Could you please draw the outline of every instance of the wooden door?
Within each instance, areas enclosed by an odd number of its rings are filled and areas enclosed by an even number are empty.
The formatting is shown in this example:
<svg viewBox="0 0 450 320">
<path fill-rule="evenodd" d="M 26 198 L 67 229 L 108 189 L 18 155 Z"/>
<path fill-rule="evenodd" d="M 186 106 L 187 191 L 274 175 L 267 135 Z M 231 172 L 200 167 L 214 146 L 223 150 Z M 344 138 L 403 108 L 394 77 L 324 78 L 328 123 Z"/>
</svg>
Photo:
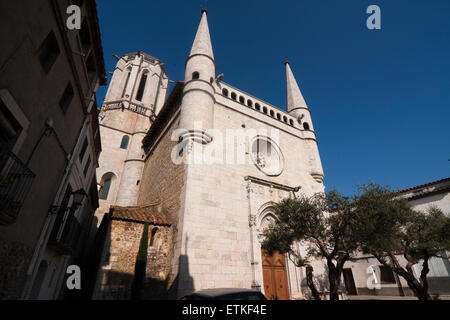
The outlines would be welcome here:
<svg viewBox="0 0 450 320">
<path fill-rule="evenodd" d="M 270 256 L 263 250 L 261 251 L 262 257 L 263 278 L 264 282 L 264 291 L 267 299 L 274 300 L 289 300 L 289 293 L 286 268 L 285 257 L 284 255 L 277 252 Z"/>
<path fill-rule="evenodd" d="M 351 268 L 344 268 L 343 271 L 344 281 L 346 289 L 348 295 L 357 295 L 357 292 L 353 276 Z"/>
</svg>

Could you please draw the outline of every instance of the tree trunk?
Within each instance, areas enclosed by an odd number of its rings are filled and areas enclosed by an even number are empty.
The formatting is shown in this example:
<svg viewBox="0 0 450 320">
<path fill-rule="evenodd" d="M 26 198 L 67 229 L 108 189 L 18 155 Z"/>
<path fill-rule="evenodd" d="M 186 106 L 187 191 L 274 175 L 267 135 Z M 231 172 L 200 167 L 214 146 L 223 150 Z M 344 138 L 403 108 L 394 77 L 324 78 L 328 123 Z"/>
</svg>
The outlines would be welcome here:
<svg viewBox="0 0 450 320">
<path fill-rule="evenodd" d="M 424 260 L 423 269 L 421 273 L 421 279 L 424 283 L 422 284 L 416 279 L 413 272 L 412 265 L 408 264 L 405 271 L 405 268 L 401 267 L 397 260 L 393 254 L 389 254 L 392 260 L 393 266 L 388 265 L 385 260 L 378 256 L 374 254 L 378 261 L 384 265 L 392 269 L 392 271 L 396 273 L 402 277 L 407 281 L 408 286 L 413 292 L 416 297 L 420 300 L 431 300 L 431 297 L 428 293 L 428 283 L 425 275 L 429 272 L 428 262 L 428 258 Z"/>
<path fill-rule="evenodd" d="M 319 293 L 313 281 L 313 267 L 309 265 L 307 266 L 306 267 L 306 276 L 307 284 L 310 289 L 315 300 L 321 300 Z"/>
<path fill-rule="evenodd" d="M 327 259 L 328 273 L 329 277 L 330 293 L 330 300 L 339 300 L 339 296 L 338 292 L 340 281 L 340 275 L 336 267 L 333 263 L 331 259 Z"/>
</svg>

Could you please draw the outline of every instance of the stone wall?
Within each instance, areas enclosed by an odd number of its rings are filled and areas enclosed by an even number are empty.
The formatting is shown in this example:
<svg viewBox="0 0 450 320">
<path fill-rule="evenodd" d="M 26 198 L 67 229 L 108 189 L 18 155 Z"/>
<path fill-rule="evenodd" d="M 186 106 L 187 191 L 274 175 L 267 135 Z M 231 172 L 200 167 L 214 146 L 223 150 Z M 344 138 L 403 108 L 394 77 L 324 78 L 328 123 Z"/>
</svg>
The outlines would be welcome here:
<svg viewBox="0 0 450 320">
<path fill-rule="evenodd" d="M 147 158 L 143 173 L 138 204 L 142 205 L 156 201 L 160 201 L 163 211 L 167 216 L 172 224 L 174 236 L 178 231 L 178 218 L 181 206 L 182 191 L 184 184 L 184 165 L 177 165 L 172 162 L 171 157 L 172 149 L 176 146 L 176 142 L 171 140 L 172 133 L 178 126 L 178 118 L 176 118 L 163 133 L 161 138 Z M 173 242 L 171 239 L 167 262 L 174 258 Z M 171 287 L 177 275 L 172 273 L 167 283 L 168 289 Z"/>
<path fill-rule="evenodd" d="M 102 269 L 100 274 L 101 280 L 100 287 L 94 298 L 101 299 L 125 300 L 130 299 L 132 281 L 133 281 L 136 258 L 139 247 L 144 225 L 143 223 L 118 220 L 112 220 L 109 235 L 106 240 L 104 258 L 100 265 Z M 147 262 L 147 269 L 144 290 L 144 298 L 155 298 L 164 297 L 164 285 L 169 273 L 169 244 L 171 243 L 172 233 L 171 228 L 167 226 L 159 226 L 149 225 L 149 242 Z M 150 245 L 152 229 L 158 228 L 153 246 Z"/>
</svg>

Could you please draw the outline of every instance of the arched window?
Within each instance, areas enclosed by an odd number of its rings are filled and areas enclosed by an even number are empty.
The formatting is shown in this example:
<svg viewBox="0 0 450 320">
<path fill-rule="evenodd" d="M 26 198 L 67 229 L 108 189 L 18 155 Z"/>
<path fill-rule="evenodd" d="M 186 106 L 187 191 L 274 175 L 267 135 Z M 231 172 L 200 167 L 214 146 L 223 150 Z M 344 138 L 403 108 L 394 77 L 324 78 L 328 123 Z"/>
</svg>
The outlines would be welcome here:
<svg viewBox="0 0 450 320">
<path fill-rule="evenodd" d="M 270 110 L 270 116 L 274 117 L 274 111 L 272 110 Z"/>
<path fill-rule="evenodd" d="M 250 100 L 247 100 L 247 105 L 250 107 L 252 107 L 253 103 L 252 104 L 252 100 L 248 99 Z"/>
<path fill-rule="evenodd" d="M 128 83 L 130 78 L 131 73 L 131 69 L 130 66 L 127 70 L 127 75 L 124 87 L 123 86 L 122 99 L 125 95 Z"/>
<path fill-rule="evenodd" d="M 152 229 L 151 234 L 149 246 L 152 247 L 156 244 L 155 243 L 156 234 L 158 230 L 158 228 L 156 227 Z"/>
<path fill-rule="evenodd" d="M 263 113 L 267 114 L 267 110 L 268 111 L 267 107 L 263 107 Z"/>
<path fill-rule="evenodd" d="M 222 94 L 227 97 L 228 97 L 228 90 L 225 88 L 222 89 Z"/>
<path fill-rule="evenodd" d="M 245 98 L 242 96 L 239 97 L 239 102 L 243 104 L 245 103 Z"/>
<path fill-rule="evenodd" d="M 120 146 L 121 149 L 127 149 L 129 142 L 129 137 L 128 135 L 124 135 L 122 138 L 122 140 Z"/>
<path fill-rule="evenodd" d="M 196 71 L 192 73 L 192 79 L 195 79 L 193 80 L 198 79 L 199 79 L 199 72 Z"/>
<path fill-rule="evenodd" d="M 305 130 L 309 130 L 310 128 L 308 123 L 306 122 L 303 123 L 303 127 Z"/>
<path fill-rule="evenodd" d="M 277 119 L 280 120 L 281 120 L 281 116 L 278 112 L 277 114 Z"/>
<path fill-rule="evenodd" d="M 289 123 L 292 127 L 294 124 L 292 119 L 290 119 L 289 122 Z"/>
<path fill-rule="evenodd" d="M 259 104 L 257 102 L 255 105 L 255 109 L 258 111 L 260 111 L 261 108 Z"/>
<path fill-rule="evenodd" d="M 214 78 L 212 76 L 210 79 L 210 80 L 211 85 L 214 81 Z"/>
<path fill-rule="evenodd" d="M 104 180 L 103 185 L 101 190 L 100 199 L 105 200 L 107 200 L 109 192 L 111 185 L 111 178 L 106 178 L 108 179 Z"/>
<path fill-rule="evenodd" d="M 142 75 L 138 90 L 136 96 L 136 100 L 141 101 L 142 101 L 143 96 L 146 84 L 148 72 L 146 71 L 144 71 L 144 72 Z"/>
<path fill-rule="evenodd" d="M 285 116 L 283 116 L 283 120 L 286 124 L 287 122 L 287 117 Z"/>
<path fill-rule="evenodd" d="M 114 184 L 116 180 L 116 177 L 114 173 L 110 172 L 103 174 L 100 184 L 101 187 L 99 191 L 99 198 L 102 200 L 107 200 L 110 195 L 110 191 L 114 189 Z"/>
<path fill-rule="evenodd" d="M 237 96 L 236 97 L 236 93 L 232 92 L 231 94 L 231 98 L 234 100 L 236 100 Z"/>
</svg>

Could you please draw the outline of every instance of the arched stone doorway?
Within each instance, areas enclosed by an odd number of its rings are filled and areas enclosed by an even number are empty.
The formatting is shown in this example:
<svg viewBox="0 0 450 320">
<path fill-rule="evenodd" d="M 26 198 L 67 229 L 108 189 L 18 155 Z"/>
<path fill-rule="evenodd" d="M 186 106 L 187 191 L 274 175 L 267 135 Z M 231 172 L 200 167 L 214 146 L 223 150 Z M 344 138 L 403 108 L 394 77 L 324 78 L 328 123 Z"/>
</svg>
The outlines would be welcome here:
<svg viewBox="0 0 450 320">
<path fill-rule="evenodd" d="M 271 256 L 263 249 L 261 249 L 261 257 L 263 278 L 264 292 L 267 299 L 272 300 L 290 300 L 287 272 L 286 259 L 285 255 L 275 251 Z M 277 219 L 270 213 L 270 206 L 263 211 L 262 218 L 259 223 L 261 232 Z"/>
</svg>

